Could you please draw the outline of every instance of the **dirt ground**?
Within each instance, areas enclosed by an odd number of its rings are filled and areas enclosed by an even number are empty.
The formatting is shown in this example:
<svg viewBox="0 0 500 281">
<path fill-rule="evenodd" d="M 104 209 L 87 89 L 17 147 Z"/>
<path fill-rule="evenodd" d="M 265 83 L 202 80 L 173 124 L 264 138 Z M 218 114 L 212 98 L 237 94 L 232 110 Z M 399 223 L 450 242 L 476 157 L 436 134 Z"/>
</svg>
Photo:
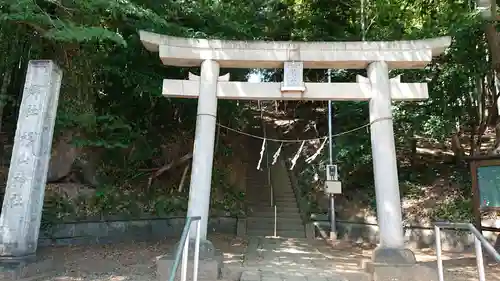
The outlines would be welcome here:
<svg viewBox="0 0 500 281">
<path fill-rule="evenodd" d="M 109 245 L 75 246 L 53 247 L 41 249 L 39 254 L 42 259 L 53 259 L 55 266 L 55 271 L 50 273 L 46 277 L 38 280 L 45 281 L 156 281 L 155 271 L 156 267 L 155 262 L 157 257 L 173 251 L 175 244 L 179 241 L 176 239 L 169 239 L 154 243 L 147 242 L 113 244 Z M 215 247 L 223 252 L 226 263 L 241 263 L 242 258 L 246 245 L 244 240 L 224 235 L 211 235 L 209 239 L 213 242 Z"/>
<path fill-rule="evenodd" d="M 478 276 L 476 258 L 475 253 L 449 253 L 443 252 L 443 267 L 445 271 L 444 279 L 452 281 L 474 281 L 479 280 Z M 496 262 L 485 253 L 484 254 L 486 280 L 491 281 L 500 281 L 500 264 Z M 435 251 L 431 249 L 423 249 L 425 250 L 415 251 L 416 256 L 418 261 L 437 268 L 436 263 Z"/>
<path fill-rule="evenodd" d="M 42 278 L 35 279 L 42 281 L 156 281 L 155 272 L 155 263 L 156 257 L 172 251 L 177 240 L 166 240 L 156 243 L 125 243 L 102 246 L 74 246 L 45 248 L 40 251 L 39 256 L 45 259 L 53 259 L 56 270 Z M 464 281 L 478 280 L 474 253 L 444 253 L 445 280 Z M 241 267 L 245 258 L 245 253 L 248 243 L 245 239 L 224 235 L 213 235 L 209 238 L 216 247 L 223 252 L 225 261 L 224 268 Z M 370 259 L 372 250 L 372 246 L 354 246 L 350 244 L 344 243 L 331 246 L 321 247 L 320 251 L 331 258 L 332 262 L 337 261 L 341 263 L 347 256 L 360 261 Z M 418 261 L 432 267 L 436 267 L 435 252 L 430 249 L 414 251 Z M 486 279 L 490 281 L 500 281 L 500 265 L 486 258 Z M 343 268 L 340 264 L 335 267 Z M 31 277 L 24 280 L 33 280 Z M 354 269 L 352 264 L 350 270 Z"/>
</svg>

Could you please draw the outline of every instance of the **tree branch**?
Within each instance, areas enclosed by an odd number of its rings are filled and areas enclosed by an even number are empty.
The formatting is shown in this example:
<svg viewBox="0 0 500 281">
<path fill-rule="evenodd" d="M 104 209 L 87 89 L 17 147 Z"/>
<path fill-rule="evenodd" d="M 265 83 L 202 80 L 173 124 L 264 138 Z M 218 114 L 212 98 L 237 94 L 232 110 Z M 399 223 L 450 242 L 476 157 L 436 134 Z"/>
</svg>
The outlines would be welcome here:
<svg viewBox="0 0 500 281">
<path fill-rule="evenodd" d="M 25 21 L 14 21 L 19 24 L 26 25 L 32 28 L 38 32 L 42 35 L 43 35 L 48 32 L 47 31 L 47 30 L 36 24 Z"/>
<path fill-rule="evenodd" d="M 147 188 L 151 188 L 150 187 L 152 183 L 155 178 L 161 175 L 165 172 L 179 165 L 184 163 L 192 158 L 192 153 L 188 153 L 176 161 L 173 161 L 165 165 L 152 174 L 149 179 Z"/>
</svg>

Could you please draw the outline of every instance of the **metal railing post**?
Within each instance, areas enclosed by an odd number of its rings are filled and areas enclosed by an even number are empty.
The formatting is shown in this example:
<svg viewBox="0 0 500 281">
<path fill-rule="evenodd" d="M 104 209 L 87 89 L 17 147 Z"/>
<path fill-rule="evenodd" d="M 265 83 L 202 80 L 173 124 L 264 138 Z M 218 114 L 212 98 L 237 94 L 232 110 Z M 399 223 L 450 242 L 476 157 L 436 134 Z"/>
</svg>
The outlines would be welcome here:
<svg viewBox="0 0 500 281">
<path fill-rule="evenodd" d="M 271 206 L 275 205 L 274 191 L 274 187 L 272 181 L 271 171 L 271 167 L 269 165 L 269 154 L 267 150 L 266 151 L 266 158 L 267 168 L 268 184 L 270 187 L 270 192 Z"/>
<path fill-rule="evenodd" d="M 475 235 L 474 240 L 476 256 L 477 268 L 478 269 L 479 281 L 485 281 L 485 272 L 484 265 L 482 247 L 481 242 Z"/>
<path fill-rule="evenodd" d="M 273 185 L 271 179 L 271 170 L 268 163 L 267 168 L 268 185 L 270 188 L 270 205 L 273 206 L 274 204 L 274 194 Z M 267 157 L 267 154 L 266 155 Z M 268 162 L 268 159 L 267 160 Z"/>
<path fill-rule="evenodd" d="M 266 143 L 266 149 L 264 153 L 265 153 L 266 157 L 267 177 L 267 181 L 268 185 L 270 188 L 270 206 L 275 208 L 274 209 L 274 237 L 278 236 L 277 235 L 277 211 L 275 201 L 274 186 L 272 182 L 272 176 L 270 163 L 269 158 L 269 151 L 270 147 L 268 143 Z M 267 137 L 267 133 L 266 128 L 264 123 L 263 125 L 264 137 Z"/>
<path fill-rule="evenodd" d="M 437 264 L 439 281 L 444 281 L 444 277 L 443 264 L 442 257 L 441 238 L 441 232 L 439 227 L 438 226 L 434 226 L 435 232 L 435 240 L 436 248 Z"/>
<path fill-rule="evenodd" d="M 467 230 L 471 232 L 474 236 L 474 241 L 478 274 L 479 276 L 479 281 L 486 281 L 483 254 L 483 248 L 497 261 L 495 262 L 500 262 L 500 255 L 495 249 L 477 229 L 470 223 L 459 223 L 439 222 L 434 224 L 435 233 L 436 239 L 436 251 L 438 271 L 439 277 L 439 281 L 444 281 L 444 276 L 442 256 L 441 239 L 441 228 L 446 229 L 454 229 Z"/>
<path fill-rule="evenodd" d="M 275 204 L 274 207 L 274 237 L 277 237 L 277 208 Z"/>
<path fill-rule="evenodd" d="M 193 274 L 193 280 L 191 281 L 197 281 L 198 274 L 199 258 L 200 237 L 201 222 L 199 219 L 197 222 L 196 220 L 196 230 L 195 249 L 194 255 Z"/>
<path fill-rule="evenodd" d="M 181 281 L 186 281 L 187 269 L 188 255 L 189 243 L 189 239 L 186 239 L 184 243 L 184 247 L 182 256 L 181 275 Z M 190 226 L 188 229 L 187 236 L 189 237 L 190 230 Z"/>
<path fill-rule="evenodd" d="M 175 256 L 168 281 L 174 281 L 179 264 L 182 256 L 181 273 L 181 281 L 187 281 L 187 268 L 189 249 L 189 244 L 190 242 L 188 238 L 191 230 L 192 223 L 196 221 L 196 230 L 195 245 L 193 261 L 193 274 L 192 281 L 197 281 L 198 277 L 199 257 L 200 236 L 201 224 L 201 217 L 197 216 L 198 217 L 187 217 L 186 221 L 179 244 Z"/>
</svg>

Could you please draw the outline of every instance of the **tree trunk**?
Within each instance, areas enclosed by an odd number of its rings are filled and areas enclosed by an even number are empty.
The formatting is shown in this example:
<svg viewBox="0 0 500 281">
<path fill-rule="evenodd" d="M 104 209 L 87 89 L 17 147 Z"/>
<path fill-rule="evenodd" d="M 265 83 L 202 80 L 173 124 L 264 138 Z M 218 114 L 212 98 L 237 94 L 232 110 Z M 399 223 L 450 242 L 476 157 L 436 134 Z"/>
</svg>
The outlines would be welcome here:
<svg viewBox="0 0 500 281">
<path fill-rule="evenodd" d="M 482 18 L 488 21 L 485 25 L 484 29 L 489 50 L 491 59 L 492 66 L 492 70 L 495 74 L 495 84 L 500 80 L 499 73 L 500 75 L 500 48 L 498 34 L 496 29 L 497 21 L 497 10 L 496 12 L 497 5 L 496 0 L 476 0 L 477 7 L 482 9 Z M 494 91 L 493 97 L 493 103 L 497 102 L 498 94 L 497 87 L 498 89 L 499 85 L 495 85 L 496 87 L 491 91 Z M 496 128 L 496 142 L 495 146 L 499 145 L 498 144 L 500 132 L 499 134 L 500 125 L 497 122 Z M 481 221 L 479 221 L 479 231 L 482 232 Z M 498 236 L 497 239 L 498 242 Z"/>
<path fill-rule="evenodd" d="M 485 1 L 477 0 L 476 2 L 477 6 L 483 10 L 482 17 L 489 21 L 485 25 L 484 29 L 492 64 L 491 66 L 494 73 L 494 92 L 492 96 L 493 103 L 493 107 L 498 107 L 499 103 L 498 103 L 500 84 L 500 48 L 499 42 L 500 42 L 496 28 L 496 20 L 497 16 L 496 5 L 496 0 Z M 495 123 L 495 132 L 496 138 L 494 146 L 490 153 L 498 154 L 500 145 L 500 121 L 498 118 L 498 113 L 500 110 L 497 108 L 492 108 L 492 111 L 497 113 L 491 116 L 490 123 Z"/>
<path fill-rule="evenodd" d="M 454 158 L 456 163 L 458 164 L 461 163 L 464 158 L 464 150 L 461 144 L 460 137 L 460 132 L 458 132 L 451 136 L 451 148 L 454 154 Z"/>
</svg>

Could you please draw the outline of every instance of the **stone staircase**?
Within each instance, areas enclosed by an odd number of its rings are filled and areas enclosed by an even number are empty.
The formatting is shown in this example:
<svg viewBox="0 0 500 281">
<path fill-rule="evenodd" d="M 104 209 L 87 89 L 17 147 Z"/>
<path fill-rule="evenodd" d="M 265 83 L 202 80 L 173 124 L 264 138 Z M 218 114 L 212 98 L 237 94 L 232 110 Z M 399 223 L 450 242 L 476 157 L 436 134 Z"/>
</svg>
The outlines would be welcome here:
<svg viewBox="0 0 500 281">
<path fill-rule="evenodd" d="M 247 174 L 247 206 L 249 207 L 247 221 L 247 234 L 250 236 L 273 236 L 276 222 L 276 236 L 294 238 L 305 238 L 305 233 L 304 226 L 300 216 L 295 195 L 292 188 L 286 169 L 279 161 L 274 166 L 270 167 L 272 173 L 271 180 L 274 191 L 274 202 L 275 206 L 271 206 L 271 188 L 268 182 L 268 176 L 267 169 L 263 169 L 259 171 L 254 168 L 250 168 Z"/>
</svg>

